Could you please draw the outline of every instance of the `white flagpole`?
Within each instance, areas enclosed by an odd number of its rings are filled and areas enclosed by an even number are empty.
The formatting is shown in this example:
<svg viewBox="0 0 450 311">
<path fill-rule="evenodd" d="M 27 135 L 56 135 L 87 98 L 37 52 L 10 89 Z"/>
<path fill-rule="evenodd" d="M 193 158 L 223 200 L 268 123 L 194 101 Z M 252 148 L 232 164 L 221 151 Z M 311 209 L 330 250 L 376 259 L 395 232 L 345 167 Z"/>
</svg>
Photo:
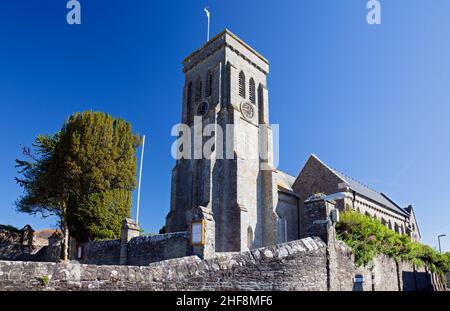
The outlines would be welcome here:
<svg viewBox="0 0 450 311">
<path fill-rule="evenodd" d="M 207 42 L 209 41 L 210 33 L 210 10 L 209 12 L 208 7 L 207 7 L 203 10 L 205 10 L 208 20 L 207 36 Z"/>
<path fill-rule="evenodd" d="M 143 137 L 143 141 L 141 153 L 140 166 L 140 171 L 138 187 L 137 207 L 136 222 L 137 223 L 139 223 L 139 219 L 140 203 L 141 182 L 142 178 L 143 160 L 144 156 L 145 142 L 145 134 Z"/>
</svg>

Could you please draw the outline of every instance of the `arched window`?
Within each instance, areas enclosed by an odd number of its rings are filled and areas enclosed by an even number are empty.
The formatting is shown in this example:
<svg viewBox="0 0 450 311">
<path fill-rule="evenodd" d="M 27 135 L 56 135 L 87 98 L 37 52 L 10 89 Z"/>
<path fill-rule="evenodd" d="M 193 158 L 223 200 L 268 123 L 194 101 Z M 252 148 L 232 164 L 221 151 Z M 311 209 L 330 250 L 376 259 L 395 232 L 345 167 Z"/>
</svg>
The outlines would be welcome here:
<svg viewBox="0 0 450 311">
<path fill-rule="evenodd" d="M 248 249 L 252 249 L 253 245 L 253 230 L 250 225 L 247 230 L 247 243 Z"/>
<path fill-rule="evenodd" d="M 196 89 L 195 99 L 197 102 L 201 100 L 202 96 L 202 81 L 199 77 L 197 80 Z"/>
<path fill-rule="evenodd" d="M 208 71 L 206 83 L 207 83 L 206 88 L 206 96 L 211 96 L 212 94 L 213 75 L 211 71 Z"/>
<path fill-rule="evenodd" d="M 239 95 L 244 98 L 246 97 L 246 86 L 245 75 L 243 71 L 241 71 L 239 75 Z"/>
<path fill-rule="evenodd" d="M 256 104 L 256 91 L 255 82 L 253 78 L 251 78 L 249 84 L 249 98 L 251 103 Z"/>
</svg>

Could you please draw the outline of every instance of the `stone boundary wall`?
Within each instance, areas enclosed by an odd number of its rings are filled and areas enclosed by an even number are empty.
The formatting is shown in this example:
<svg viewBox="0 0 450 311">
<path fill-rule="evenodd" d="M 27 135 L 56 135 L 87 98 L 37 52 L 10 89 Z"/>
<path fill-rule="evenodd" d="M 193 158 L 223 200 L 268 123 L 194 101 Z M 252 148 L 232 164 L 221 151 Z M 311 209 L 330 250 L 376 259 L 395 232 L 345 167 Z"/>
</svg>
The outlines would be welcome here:
<svg viewBox="0 0 450 311">
<path fill-rule="evenodd" d="M 187 232 L 179 232 L 177 233 L 172 233 L 149 236 L 140 236 L 132 239 L 128 242 L 127 251 L 127 264 L 135 266 L 145 266 L 151 263 L 171 259 L 180 258 L 191 254 L 189 242 L 189 236 Z"/>
<path fill-rule="evenodd" d="M 180 232 L 178 233 L 173 233 L 148 236 L 140 236 L 133 238 L 126 243 L 127 265 L 134 266 L 145 266 L 151 263 L 171 259 L 183 257 L 189 254 L 188 232 Z M 102 241 L 92 241 L 81 244 L 83 248 L 83 254 L 81 259 L 76 259 L 76 249 L 74 249 L 71 258 L 82 264 L 101 265 L 120 265 L 121 240 L 104 240 Z"/>
<path fill-rule="evenodd" d="M 193 256 L 153 263 L 147 266 L 109 266 L 83 265 L 75 263 L 68 263 L 8 262 L 0 261 L 0 290 L 318 290 L 322 291 L 327 290 L 327 276 L 326 245 L 318 238 L 309 238 L 302 240 L 242 253 L 220 253 L 210 259 L 202 260 L 198 256 Z"/>
<path fill-rule="evenodd" d="M 338 291 L 438 291 L 445 290 L 445 280 L 437 274 L 430 271 L 425 267 L 416 267 L 406 262 L 397 262 L 393 259 L 385 255 L 377 256 L 368 266 L 362 267 L 356 266 L 353 253 L 350 247 L 343 242 L 339 241 L 332 241 L 328 249 L 330 258 L 330 263 L 329 267 L 330 275 L 330 284 L 331 290 Z M 354 282 L 356 277 L 364 278 L 364 282 Z"/>
<path fill-rule="evenodd" d="M 94 241 L 86 242 L 82 244 L 83 250 L 81 259 L 76 260 L 83 264 L 106 265 L 118 265 L 120 260 L 120 250 L 121 244 L 120 240 L 105 240 L 103 241 Z M 77 249 L 73 249 L 72 258 L 75 258 Z"/>
<path fill-rule="evenodd" d="M 443 284 L 437 276 L 425 270 L 416 269 L 405 263 L 398 264 L 393 260 L 385 256 L 376 257 L 371 267 L 356 267 L 350 247 L 341 242 L 336 242 L 332 247 L 328 246 L 319 238 L 304 239 L 241 253 L 219 253 L 210 259 L 202 260 L 196 256 L 192 256 L 152 263 L 147 266 L 108 266 L 86 265 L 75 262 L 64 263 L 14 262 L 0 261 L 0 290 L 215 290 L 276 290 L 319 291 L 335 290 L 346 291 L 358 291 L 439 290 L 443 289 Z M 357 278 L 365 282 L 354 282 Z"/>
</svg>

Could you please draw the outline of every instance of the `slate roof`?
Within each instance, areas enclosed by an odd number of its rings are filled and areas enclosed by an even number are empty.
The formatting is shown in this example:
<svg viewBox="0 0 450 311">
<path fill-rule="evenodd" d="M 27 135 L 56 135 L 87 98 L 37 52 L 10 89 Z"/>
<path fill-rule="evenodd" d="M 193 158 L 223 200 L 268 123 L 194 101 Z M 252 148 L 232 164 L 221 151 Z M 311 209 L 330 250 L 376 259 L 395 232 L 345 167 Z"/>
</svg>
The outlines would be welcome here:
<svg viewBox="0 0 450 311">
<path fill-rule="evenodd" d="M 330 167 L 322 161 L 316 156 L 311 155 L 336 175 L 344 182 L 345 182 L 350 189 L 361 195 L 386 207 L 387 208 L 404 216 L 409 216 L 406 210 L 402 208 L 398 205 L 386 195 L 380 192 L 374 190 L 346 175 Z"/>
<path fill-rule="evenodd" d="M 276 176 L 277 186 L 283 188 L 281 189 L 287 190 L 287 192 L 297 196 L 293 190 L 292 187 L 296 179 L 297 178 L 289 174 L 279 170 L 276 170 Z"/>
</svg>

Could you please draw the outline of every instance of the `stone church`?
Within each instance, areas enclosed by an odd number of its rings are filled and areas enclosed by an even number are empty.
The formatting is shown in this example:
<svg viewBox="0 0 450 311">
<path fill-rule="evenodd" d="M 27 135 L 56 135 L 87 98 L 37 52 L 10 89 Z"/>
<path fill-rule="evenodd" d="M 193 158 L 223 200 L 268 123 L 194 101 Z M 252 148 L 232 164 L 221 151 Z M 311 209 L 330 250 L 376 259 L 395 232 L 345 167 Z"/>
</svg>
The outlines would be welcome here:
<svg viewBox="0 0 450 311">
<path fill-rule="evenodd" d="M 273 130 L 269 120 L 269 95 L 266 78 L 269 73 L 269 61 L 227 29 L 213 38 L 183 61 L 183 72 L 186 78 L 183 93 L 181 122 L 193 128 L 192 135 L 208 126 L 223 129 L 228 125 L 232 125 L 225 138 L 217 136 L 217 131 L 211 133 L 216 143 L 210 158 L 182 158 L 177 161 L 172 173 L 171 207 L 166 219 L 167 233 L 192 231 L 192 223 L 202 222 L 202 243 L 193 244 L 195 253 L 212 254 L 216 252 L 237 252 L 298 239 L 305 236 L 302 212 L 305 200 L 317 193 L 328 195 L 340 194 L 335 200 L 339 208 L 349 207 L 378 219 L 397 232 L 409 235 L 417 241 L 420 236 L 412 207 L 402 208 L 384 194 L 375 191 L 329 167 L 315 156 L 311 156 L 297 178 L 275 168 L 272 141 Z M 231 148 L 232 158 L 222 158 L 217 151 Z M 200 130 L 195 123 L 200 117 L 202 121 Z M 261 158 L 261 149 L 267 156 Z M 199 146 L 190 146 L 194 151 Z"/>
</svg>

